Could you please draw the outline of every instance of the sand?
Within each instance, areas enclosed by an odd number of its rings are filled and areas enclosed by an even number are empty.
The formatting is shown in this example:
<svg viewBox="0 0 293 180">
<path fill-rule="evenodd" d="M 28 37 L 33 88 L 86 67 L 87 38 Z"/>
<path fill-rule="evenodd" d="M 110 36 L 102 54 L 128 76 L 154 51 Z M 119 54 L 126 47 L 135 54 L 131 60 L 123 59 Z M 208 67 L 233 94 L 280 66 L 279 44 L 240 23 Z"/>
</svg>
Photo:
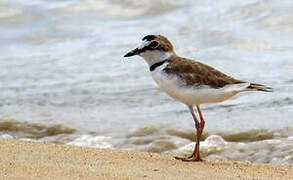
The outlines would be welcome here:
<svg viewBox="0 0 293 180">
<path fill-rule="evenodd" d="M 183 162 L 176 160 L 170 155 L 144 152 L 126 151 L 100 149 L 57 144 L 42 142 L 32 142 L 0 138 L 0 179 L 31 179 L 71 179 L 142 179 L 220 179 L 293 179 L 293 166 L 280 166 L 269 164 L 231 161 L 212 159 L 206 159 L 202 162 Z"/>
</svg>

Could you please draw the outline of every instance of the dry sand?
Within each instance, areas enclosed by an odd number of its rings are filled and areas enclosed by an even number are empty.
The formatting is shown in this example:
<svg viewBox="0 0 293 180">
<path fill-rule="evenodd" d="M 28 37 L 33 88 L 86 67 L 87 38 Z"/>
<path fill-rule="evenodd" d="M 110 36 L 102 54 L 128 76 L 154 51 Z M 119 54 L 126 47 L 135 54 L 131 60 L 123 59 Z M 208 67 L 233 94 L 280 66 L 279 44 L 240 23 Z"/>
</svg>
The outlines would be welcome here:
<svg viewBox="0 0 293 180">
<path fill-rule="evenodd" d="M 293 179 L 293 166 L 280 166 L 269 164 L 265 164 L 244 162 L 228 161 L 212 159 L 207 159 L 203 162 L 183 162 L 176 160 L 170 155 L 142 152 L 110 150 L 54 144 L 50 143 L 21 141 L 10 139 L 0 139 L 0 179 L 39 179 L 71 179 L 69 180 L 78 179 L 174 179 L 199 179 L 203 180 L 208 179 L 274 179 Z"/>
</svg>

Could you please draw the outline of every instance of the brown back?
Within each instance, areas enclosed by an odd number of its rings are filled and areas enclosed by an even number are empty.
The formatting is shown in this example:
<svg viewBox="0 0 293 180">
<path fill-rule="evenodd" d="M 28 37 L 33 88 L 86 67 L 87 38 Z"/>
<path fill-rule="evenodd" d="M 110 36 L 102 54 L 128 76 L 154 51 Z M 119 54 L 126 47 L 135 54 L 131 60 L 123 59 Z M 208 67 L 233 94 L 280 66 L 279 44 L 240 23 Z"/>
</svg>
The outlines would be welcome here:
<svg viewBox="0 0 293 180">
<path fill-rule="evenodd" d="M 224 85 L 232 84 L 243 83 L 243 81 L 237 80 L 217 70 L 212 67 L 202 63 L 188 59 L 184 58 L 181 58 L 176 56 L 169 59 L 169 63 L 164 69 L 165 73 L 171 74 L 169 73 L 175 74 L 181 78 L 185 83 L 185 85 L 190 86 L 194 86 L 207 85 L 213 88 L 220 88 L 226 86 Z"/>
</svg>

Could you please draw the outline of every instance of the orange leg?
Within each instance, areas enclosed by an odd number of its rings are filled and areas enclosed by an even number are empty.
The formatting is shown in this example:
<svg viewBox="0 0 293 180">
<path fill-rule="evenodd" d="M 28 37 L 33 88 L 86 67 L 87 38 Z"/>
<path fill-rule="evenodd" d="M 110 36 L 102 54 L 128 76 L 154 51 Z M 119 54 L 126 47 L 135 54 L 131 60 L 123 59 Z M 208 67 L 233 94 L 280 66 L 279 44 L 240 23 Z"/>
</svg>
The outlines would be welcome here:
<svg viewBox="0 0 293 180">
<path fill-rule="evenodd" d="M 199 122 L 195 114 L 192 106 L 188 106 L 189 109 L 192 115 L 194 122 L 195 122 L 196 134 L 197 135 L 196 144 L 193 151 L 192 155 L 187 158 L 177 157 L 174 158 L 179 159 L 183 161 L 202 161 L 202 159 L 200 157 L 199 147 L 200 145 L 200 138 L 203 131 L 204 126 L 205 122 L 201 113 L 199 106 L 197 106 L 197 109 L 199 113 L 201 122 L 199 124 Z"/>
<path fill-rule="evenodd" d="M 200 108 L 198 104 L 197 107 L 196 105 L 200 118 L 200 137 L 202 133 L 205 126 L 205 122 L 202 114 Z"/>
</svg>

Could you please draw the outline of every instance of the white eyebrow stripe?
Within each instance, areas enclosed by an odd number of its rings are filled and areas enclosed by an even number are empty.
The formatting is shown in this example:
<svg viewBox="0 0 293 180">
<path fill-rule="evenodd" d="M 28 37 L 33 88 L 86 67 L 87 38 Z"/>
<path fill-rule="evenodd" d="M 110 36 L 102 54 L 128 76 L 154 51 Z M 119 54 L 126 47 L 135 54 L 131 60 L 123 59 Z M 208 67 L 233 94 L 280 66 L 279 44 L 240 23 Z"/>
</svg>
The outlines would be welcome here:
<svg viewBox="0 0 293 180">
<path fill-rule="evenodd" d="M 151 43 L 148 41 L 143 41 L 138 45 L 138 49 L 141 49 L 149 45 Z"/>
</svg>

